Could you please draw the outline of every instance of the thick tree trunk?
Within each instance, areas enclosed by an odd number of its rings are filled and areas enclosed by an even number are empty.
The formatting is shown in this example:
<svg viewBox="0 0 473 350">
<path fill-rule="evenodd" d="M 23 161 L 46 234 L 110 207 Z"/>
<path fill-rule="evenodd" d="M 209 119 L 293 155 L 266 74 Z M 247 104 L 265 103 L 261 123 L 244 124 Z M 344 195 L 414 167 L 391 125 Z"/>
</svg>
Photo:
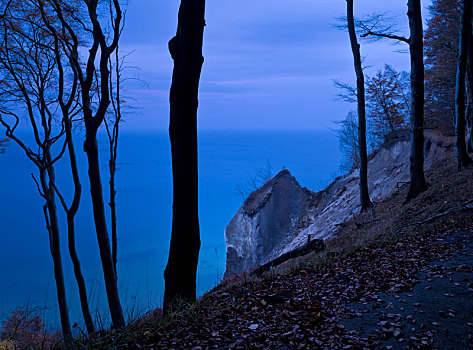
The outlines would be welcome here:
<svg viewBox="0 0 473 350">
<path fill-rule="evenodd" d="M 200 238 L 198 212 L 198 179 L 197 156 L 197 123 L 198 89 L 201 70 L 203 62 L 202 49 L 203 40 L 205 0 L 182 0 L 179 11 L 177 35 L 169 42 L 170 53 L 174 61 L 174 66 L 170 96 L 170 124 L 169 129 L 172 157 L 173 185 L 173 213 L 171 238 L 168 262 L 164 273 L 165 281 L 164 309 L 167 313 L 179 300 L 190 303 L 196 301 L 196 276 L 200 246 Z"/>
<path fill-rule="evenodd" d="M 116 276 L 111 253 L 109 237 L 107 230 L 104 204 L 99 162 L 97 141 L 96 136 L 96 129 L 91 126 L 87 127 L 86 140 L 84 144 L 84 149 L 87 155 L 89 168 L 88 172 L 90 184 L 90 189 L 93 207 L 94 220 L 104 276 L 106 290 L 113 328 L 121 328 L 125 326 L 125 322 L 120 302 Z"/>
<path fill-rule="evenodd" d="M 72 335 L 68 310 L 62 262 L 60 247 L 60 239 L 56 205 L 55 204 L 55 194 L 51 183 L 48 184 L 47 177 L 47 172 L 49 172 L 49 176 L 54 180 L 54 172 L 51 166 L 47 169 L 40 169 L 40 180 L 42 189 L 46 200 L 46 204 L 44 208 L 44 212 L 47 229 L 49 234 L 50 250 L 53 261 L 54 272 L 60 317 L 63 336 L 66 342 L 72 338 Z"/>
<path fill-rule="evenodd" d="M 409 44 L 411 63 L 411 78 L 412 106 L 410 118 L 411 130 L 410 178 L 410 186 L 406 201 L 414 198 L 427 189 L 427 185 L 424 175 L 424 79 L 423 46 L 423 31 L 421 9 L 421 0 L 408 0 L 408 11 L 410 34 Z"/>
<path fill-rule="evenodd" d="M 78 211 L 81 194 L 81 187 L 74 144 L 73 143 L 71 125 L 69 119 L 65 118 L 66 139 L 68 148 L 69 157 L 74 185 L 74 198 L 70 209 L 65 208 L 66 212 L 68 232 L 68 247 L 71 260 L 73 264 L 75 277 L 77 282 L 82 312 L 87 330 L 89 335 L 95 333 L 95 327 L 91 315 L 88 303 L 88 299 L 85 281 L 81 270 L 80 261 L 77 254 L 75 242 L 75 217 Z"/>
<path fill-rule="evenodd" d="M 354 64 L 357 80 L 357 98 L 358 120 L 358 136 L 360 167 L 360 198 L 362 210 L 366 210 L 372 206 L 372 203 L 369 197 L 367 175 L 367 157 L 366 134 L 365 88 L 364 75 L 362 67 L 360 51 L 360 46 L 357 40 L 354 22 L 353 0 L 347 0 L 347 18 L 350 41 L 354 60 Z"/>
<path fill-rule="evenodd" d="M 455 100 L 455 124 L 457 162 L 458 170 L 472 163 L 468 155 L 467 150 L 465 136 L 466 127 L 465 124 L 465 96 L 466 88 L 465 84 L 469 44 L 471 40 L 471 26 L 472 0 L 464 0 L 463 3 L 460 26 L 459 45 L 459 50 L 457 64 Z"/>
</svg>

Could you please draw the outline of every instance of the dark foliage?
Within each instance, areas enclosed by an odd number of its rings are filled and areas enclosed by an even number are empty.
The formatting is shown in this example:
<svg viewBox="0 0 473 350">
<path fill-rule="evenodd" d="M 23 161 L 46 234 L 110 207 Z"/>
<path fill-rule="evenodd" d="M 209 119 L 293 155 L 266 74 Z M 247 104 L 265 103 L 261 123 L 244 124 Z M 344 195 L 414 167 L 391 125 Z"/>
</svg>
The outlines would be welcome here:
<svg viewBox="0 0 473 350">
<path fill-rule="evenodd" d="M 425 96 L 426 106 L 426 120 L 429 126 L 436 126 L 441 125 L 453 131 L 455 120 L 455 81 L 456 77 L 458 46 L 459 44 L 458 37 L 460 29 L 461 0 L 434 0 L 429 7 L 430 14 L 425 32 L 424 43 L 425 67 L 425 82 L 426 92 Z"/>
</svg>

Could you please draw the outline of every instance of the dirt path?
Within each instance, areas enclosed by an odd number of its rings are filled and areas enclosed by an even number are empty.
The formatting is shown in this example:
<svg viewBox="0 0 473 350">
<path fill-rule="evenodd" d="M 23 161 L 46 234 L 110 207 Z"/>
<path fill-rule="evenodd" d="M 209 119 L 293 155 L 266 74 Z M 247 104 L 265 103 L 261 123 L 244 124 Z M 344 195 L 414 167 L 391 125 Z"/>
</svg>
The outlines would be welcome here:
<svg viewBox="0 0 473 350">
<path fill-rule="evenodd" d="M 96 343 L 97 348 L 117 348 L 109 345 L 126 342 L 126 348 L 169 349 L 363 349 L 385 348 L 404 349 L 470 349 L 473 343 L 473 236 L 472 232 L 452 233 L 427 232 L 404 236 L 395 240 L 358 249 L 347 255 L 336 257 L 322 264 L 302 263 L 294 270 L 281 274 L 268 273 L 263 280 L 236 283 L 203 298 L 198 306 L 167 320 L 152 321 L 125 335 L 121 334 L 121 340 L 109 339 L 109 343 Z"/>
<path fill-rule="evenodd" d="M 466 349 L 473 348 L 473 238 L 471 233 L 462 233 L 440 236 L 436 241 L 442 244 L 457 246 L 458 250 L 452 257 L 429 264 L 419 276 L 419 281 L 411 291 L 395 294 L 380 293 L 376 301 L 369 301 L 348 304 L 347 308 L 354 311 L 351 318 L 340 321 L 347 329 L 356 331 L 362 336 L 374 335 L 381 340 L 382 346 L 395 349 L 408 347 L 415 344 L 425 348 L 452 349 Z"/>
</svg>

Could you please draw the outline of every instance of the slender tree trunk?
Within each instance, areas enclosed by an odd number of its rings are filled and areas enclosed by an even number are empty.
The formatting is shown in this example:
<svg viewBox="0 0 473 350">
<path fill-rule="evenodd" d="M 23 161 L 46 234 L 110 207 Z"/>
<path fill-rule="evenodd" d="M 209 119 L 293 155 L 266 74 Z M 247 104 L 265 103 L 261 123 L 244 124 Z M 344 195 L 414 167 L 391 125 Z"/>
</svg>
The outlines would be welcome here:
<svg viewBox="0 0 473 350">
<path fill-rule="evenodd" d="M 472 0 L 464 0 L 463 3 L 460 25 L 459 44 L 459 50 L 457 64 L 455 100 L 455 117 L 456 121 L 455 125 L 457 162 L 458 170 L 472 163 L 467 151 L 465 136 L 466 127 L 465 124 L 465 96 L 466 88 L 465 84 L 469 45 L 470 47 L 471 36 Z"/>
<path fill-rule="evenodd" d="M 170 53 L 174 61 L 174 66 L 170 96 L 170 124 L 169 129 L 172 157 L 173 185 L 173 213 L 171 238 L 168 262 L 164 273 L 165 281 L 164 309 L 166 313 L 180 300 L 191 303 L 196 300 L 196 277 L 200 244 L 200 238 L 198 212 L 198 180 L 197 157 L 197 123 L 198 89 L 201 70 L 203 62 L 202 50 L 204 25 L 205 0 L 182 0 L 179 11 L 177 35 L 169 42 Z"/>
<path fill-rule="evenodd" d="M 360 50 L 360 46 L 357 40 L 354 22 L 353 0 L 347 0 L 347 18 L 350 41 L 354 60 L 354 64 L 357 80 L 357 97 L 358 119 L 358 129 L 360 169 L 360 198 L 362 209 L 363 211 L 373 206 L 369 196 L 367 174 L 367 157 L 366 134 L 365 86 L 364 77 L 361 60 Z"/>
<path fill-rule="evenodd" d="M 468 45 L 467 73 L 467 114 L 466 118 L 467 124 L 467 149 L 470 154 L 473 154 L 473 45 L 472 41 L 473 35 L 473 12 L 471 24 L 472 32 L 470 32 L 470 39 Z"/>
<path fill-rule="evenodd" d="M 468 59 L 467 76 L 467 110 L 466 114 L 467 134 L 467 151 L 471 156 L 473 153 L 473 70 L 471 56 L 471 52 Z M 470 42 L 470 47 L 473 47 L 473 46 Z"/>
<path fill-rule="evenodd" d="M 410 34 L 409 44 L 411 63 L 411 76 L 412 106 L 410 118 L 411 130 L 410 178 L 410 186 L 406 201 L 414 198 L 427 189 L 427 185 L 424 175 L 424 84 L 423 40 L 423 30 L 421 10 L 421 0 L 408 0 L 408 11 Z"/>
<path fill-rule="evenodd" d="M 95 333 L 95 327 L 91 315 L 88 303 L 88 299 L 85 281 L 81 270 L 80 261 L 77 254 L 75 242 L 75 217 L 78 211 L 81 194 L 81 187 L 74 144 L 73 143 L 72 133 L 70 121 L 68 118 L 64 118 L 67 144 L 74 185 L 74 198 L 70 209 L 65 208 L 66 212 L 68 232 L 68 247 L 71 260 L 73 264 L 75 277 L 77 281 L 82 313 L 87 330 L 89 335 Z"/>
<path fill-rule="evenodd" d="M 111 222 L 112 244 L 112 258 L 113 264 L 115 271 L 116 279 L 118 279 L 117 266 L 118 255 L 117 252 L 118 248 L 117 225 L 116 200 L 115 178 L 116 164 L 116 157 L 110 159 L 110 177 L 109 184 L 110 196 L 110 200 L 109 204 L 111 212 Z"/>
<path fill-rule="evenodd" d="M 118 253 L 117 217 L 116 204 L 116 195 L 115 180 L 117 159 L 118 141 L 119 127 L 122 115 L 121 112 L 121 72 L 119 54 L 119 46 L 116 47 L 115 54 L 116 96 L 114 100 L 112 90 L 110 94 L 115 116 L 111 133 L 107 127 L 109 139 L 110 153 L 109 165 L 110 179 L 109 183 L 110 197 L 109 205 L 111 209 L 112 243 L 112 258 L 116 274 L 116 278 L 118 279 L 117 267 Z M 110 88 L 113 89 L 112 75 L 110 73 Z M 107 126 L 106 122 L 105 120 L 105 125 Z"/>
<path fill-rule="evenodd" d="M 90 184 L 90 189 L 93 207 L 94 220 L 104 276 L 106 290 L 112 322 L 113 328 L 121 328 L 125 326 L 125 322 L 119 297 L 116 275 L 115 274 L 106 223 L 105 212 L 99 162 L 98 149 L 96 134 L 97 130 L 92 126 L 86 127 L 86 140 L 84 144 L 84 149 L 87 155 L 89 168 L 88 172 Z"/>
<path fill-rule="evenodd" d="M 70 257 L 73 264 L 74 272 L 78 288 L 81 306 L 81 308 L 88 334 L 90 335 L 95 333 L 95 327 L 91 315 L 89 307 L 88 300 L 87 291 L 85 281 L 81 270 L 80 261 L 77 254 L 75 247 L 75 231 L 74 214 L 67 213 L 68 239 L 68 245 Z"/>
<path fill-rule="evenodd" d="M 66 342 L 72 338 L 72 335 L 68 310 L 61 254 L 60 247 L 60 239 L 58 222 L 56 205 L 55 204 L 55 194 L 51 183 L 48 184 L 47 177 L 47 172 L 49 172 L 49 176 L 54 180 L 54 171 L 51 165 L 47 170 L 43 168 L 40 171 L 40 180 L 42 189 L 46 200 L 46 204 L 44 207 L 44 214 L 49 235 L 50 249 L 53 261 L 54 272 L 60 317 L 63 336 Z"/>
</svg>

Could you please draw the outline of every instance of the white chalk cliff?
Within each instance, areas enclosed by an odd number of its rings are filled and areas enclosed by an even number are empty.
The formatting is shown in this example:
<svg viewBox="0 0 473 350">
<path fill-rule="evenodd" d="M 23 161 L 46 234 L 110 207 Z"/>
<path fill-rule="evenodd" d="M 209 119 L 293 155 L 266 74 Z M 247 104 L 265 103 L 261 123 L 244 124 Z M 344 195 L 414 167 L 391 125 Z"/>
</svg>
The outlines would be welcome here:
<svg viewBox="0 0 473 350">
<path fill-rule="evenodd" d="M 284 253 L 294 249 L 305 243 L 309 234 L 314 238 L 327 239 L 337 234 L 341 224 L 353 217 L 360 210 L 359 199 L 359 169 L 355 168 L 349 173 L 337 178 L 323 190 L 316 192 L 301 187 L 288 170 L 283 170 L 247 198 L 225 229 L 225 236 L 227 251 L 226 269 L 224 277 L 229 277 L 270 261 Z M 375 202 L 387 199 L 398 189 L 398 185 L 409 181 L 409 165 L 410 143 L 408 139 L 402 139 L 383 147 L 370 157 L 368 165 L 368 181 L 370 196 Z M 425 170 L 429 169 L 432 164 L 450 156 L 454 146 L 450 139 L 426 132 L 425 139 Z"/>
</svg>

